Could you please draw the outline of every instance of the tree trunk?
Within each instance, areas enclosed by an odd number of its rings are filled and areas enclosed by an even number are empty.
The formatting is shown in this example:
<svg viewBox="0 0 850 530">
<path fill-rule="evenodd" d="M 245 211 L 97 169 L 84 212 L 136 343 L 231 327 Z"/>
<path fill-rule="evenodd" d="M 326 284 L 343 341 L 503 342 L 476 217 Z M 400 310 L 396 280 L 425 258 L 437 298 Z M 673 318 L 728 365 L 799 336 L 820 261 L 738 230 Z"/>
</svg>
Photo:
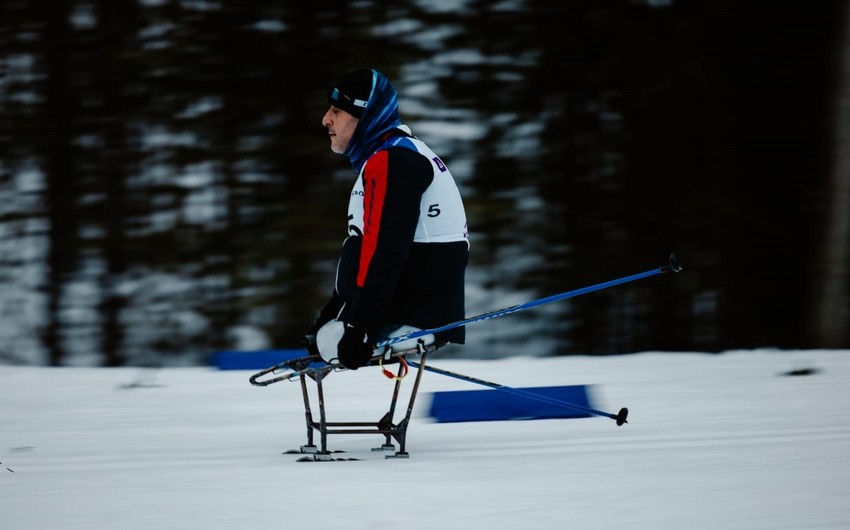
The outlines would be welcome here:
<svg viewBox="0 0 850 530">
<path fill-rule="evenodd" d="M 820 260 L 815 269 L 818 274 L 813 313 L 813 346 L 821 348 L 845 348 L 849 346 L 850 310 L 848 306 L 848 266 L 850 238 L 850 8 L 845 4 L 841 17 L 838 43 L 840 48 L 837 54 L 832 127 L 831 171 L 826 192 L 828 207 Z"/>
<path fill-rule="evenodd" d="M 121 314 L 127 304 L 126 297 L 118 292 L 117 286 L 127 269 L 125 230 L 125 218 L 127 214 L 126 178 L 133 168 L 128 156 L 129 144 L 126 126 L 129 121 L 131 102 L 125 101 L 126 87 L 132 80 L 127 50 L 132 50 L 134 36 L 137 32 L 137 2 L 130 0 L 100 0 L 97 4 L 99 19 L 99 37 L 98 42 L 102 49 L 102 72 L 93 82 L 102 99 L 99 132 L 103 135 L 104 148 L 99 155 L 102 165 L 100 172 L 101 185 L 106 193 L 102 222 L 105 235 L 102 253 L 107 268 L 101 280 L 103 296 L 100 307 L 102 322 L 101 346 L 104 366 L 123 366 L 127 360 L 123 351 L 124 343 L 124 329 L 121 323 Z"/>
<path fill-rule="evenodd" d="M 61 364 L 65 355 L 62 339 L 61 307 L 65 282 L 68 276 L 75 268 L 77 253 L 76 177 L 73 160 L 73 102 L 70 96 L 69 79 L 69 57 L 73 32 L 68 22 L 71 8 L 69 0 L 57 0 L 37 3 L 36 8 L 44 23 L 44 53 L 47 70 L 45 93 L 45 115 L 43 121 L 45 143 L 40 156 L 44 162 L 47 183 L 46 196 L 49 226 L 48 282 L 47 286 L 48 308 L 47 326 L 43 338 L 49 357 L 49 365 L 56 366 Z"/>
</svg>

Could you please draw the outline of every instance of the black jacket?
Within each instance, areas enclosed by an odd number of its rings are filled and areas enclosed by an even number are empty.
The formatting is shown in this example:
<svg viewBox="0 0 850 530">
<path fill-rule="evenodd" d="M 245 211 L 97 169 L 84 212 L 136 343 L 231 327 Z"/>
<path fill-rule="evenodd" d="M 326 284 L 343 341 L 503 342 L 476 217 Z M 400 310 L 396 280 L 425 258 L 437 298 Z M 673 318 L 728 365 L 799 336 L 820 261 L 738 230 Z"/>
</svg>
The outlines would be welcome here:
<svg viewBox="0 0 850 530">
<path fill-rule="evenodd" d="M 440 159 L 421 142 L 398 131 L 367 161 L 353 189 L 349 209 L 349 237 L 345 240 L 338 265 L 334 294 L 316 322 L 316 329 L 334 317 L 363 330 L 378 341 L 381 333 L 391 326 L 409 325 L 424 329 L 437 327 L 465 318 L 464 297 L 465 269 L 468 262 L 468 244 L 465 215 L 461 199 L 450 173 Z M 464 343 L 465 334 L 461 327 L 437 334 L 441 342 Z"/>
</svg>

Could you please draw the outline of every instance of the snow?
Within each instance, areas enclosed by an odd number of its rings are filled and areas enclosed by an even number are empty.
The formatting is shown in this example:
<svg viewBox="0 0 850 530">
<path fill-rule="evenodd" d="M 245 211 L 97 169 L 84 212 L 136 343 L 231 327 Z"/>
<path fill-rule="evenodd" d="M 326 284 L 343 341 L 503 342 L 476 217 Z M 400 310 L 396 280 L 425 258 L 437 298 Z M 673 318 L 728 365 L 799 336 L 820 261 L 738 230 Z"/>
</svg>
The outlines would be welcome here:
<svg viewBox="0 0 850 530">
<path fill-rule="evenodd" d="M 252 388 L 248 373 L 201 368 L 132 369 L 0 367 L 0 462 L 0 511 L 3 529 L 133 529 L 354 528 L 455 529 L 490 528 L 663 529 L 850 529 L 850 413 L 850 351 L 780 351 L 758 350 L 716 354 L 651 352 L 609 357 L 508 358 L 489 362 L 435 357 L 430 364 L 514 387 L 588 384 L 595 408 L 616 412 L 622 405 L 630 408 L 629 424 L 619 427 L 608 418 L 437 424 L 427 418 L 428 395 L 433 391 L 483 388 L 426 372 L 407 439 L 410 460 L 389 460 L 369 450 L 384 440 L 378 435 L 331 435 L 329 445 L 361 460 L 324 463 L 299 463 L 281 452 L 305 443 L 300 387 L 292 382 Z M 382 415 L 392 386 L 375 368 L 330 375 L 325 381 L 331 421 L 374 421 Z M 812 375 L 785 375 L 792 371 L 813 371 Z"/>
</svg>

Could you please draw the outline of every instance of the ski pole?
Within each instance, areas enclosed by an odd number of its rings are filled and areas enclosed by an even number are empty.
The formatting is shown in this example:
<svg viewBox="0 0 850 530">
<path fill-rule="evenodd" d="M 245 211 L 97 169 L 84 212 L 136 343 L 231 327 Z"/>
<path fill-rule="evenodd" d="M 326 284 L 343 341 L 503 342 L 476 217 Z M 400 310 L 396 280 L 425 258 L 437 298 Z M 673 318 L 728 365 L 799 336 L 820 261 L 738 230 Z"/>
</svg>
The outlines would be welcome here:
<svg viewBox="0 0 850 530">
<path fill-rule="evenodd" d="M 612 280 L 523 303 L 503 309 L 493 311 L 444 325 L 436 328 L 419 330 L 402 336 L 388 338 L 376 344 L 376 348 L 388 346 L 404 341 L 457 328 L 469 324 L 502 316 L 518 312 L 545 304 L 570 298 L 629 282 L 669 272 L 679 272 L 683 269 L 677 264 L 675 256 L 671 254 L 666 265 L 644 272 Z"/>
<path fill-rule="evenodd" d="M 520 389 L 507 386 L 477 378 L 472 377 L 427 365 L 423 367 L 419 364 L 413 361 L 407 360 L 408 365 L 431 372 L 465 381 L 484 386 L 515 395 L 571 409 L 585 412 L 594 415 L 611 418 L 615 420 L 618 426 L 627 423 L 628 409 L 623 406 L 616 415 L 611 413 L 579 405 Z"/>
</svg>

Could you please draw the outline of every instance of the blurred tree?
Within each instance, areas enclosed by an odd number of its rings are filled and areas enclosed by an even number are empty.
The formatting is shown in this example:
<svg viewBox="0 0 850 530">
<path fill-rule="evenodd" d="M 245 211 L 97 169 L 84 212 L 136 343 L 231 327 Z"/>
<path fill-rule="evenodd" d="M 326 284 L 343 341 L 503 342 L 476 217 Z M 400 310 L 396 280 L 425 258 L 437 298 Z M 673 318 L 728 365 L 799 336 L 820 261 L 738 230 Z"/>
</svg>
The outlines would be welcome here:
<svg viewBox="0 0 850 530">
<path fill-rule="evenodd" d="M 120 366 L 126 363 L 124 348 L 124 327 L 121 321 L 122 312 L 127 304 L 126 295 L 120 290 L 120 283 L 129 268 L 126 235 L 128 199 L 126 185 L 127 177 L 137 172 L 139 140 L 130 124 L 137 123 L 141 101 L 135 93 L 139 83 L 138 43 L 137 38 L 140 28 L 139 4 L 134 0 L 98 0 L 93 8 L 98 20 L 90 41 L 92 48 L 83 56 L 90 62 L 83 70 L 90 73 L 91 88 L 85 92 L 89 98 L 87 129 L 83 134 L 96 139 L 96 150 L 86 157 L 89 176 L 94 180 L 87 188 L 88 193 L 96 195 L 90 203 L 95 211 L 89 222 L 103 229 L 99 253 L 106 264 L 98 280 L 100 287 L 101 350 L 104 364 L 108 366 Z"/>
<path fill-rule="evenodd" d="M 850 342 L 850 297 L 848 277 L 850 266 L 850 7 L 845 1 L 834 18 L 839 26 L 836 50 L 834 56 L 835 72 L 830 125 L 831 131 L 831 160 L 828 183 L 824 192 L 825 214 L 825 228 L 814 266 L 816 288 L 811 302 L 812 306 L 811 326 L 812 346 L 823 348 L 846 348 Z"/>
<path fill-rule="evenodd" d="M 41 56 L 45 63 L 43 76 L 37 76 L 43 83 L 36 87 L 43 102 L 34 139 L 38 155 L 43 161 L 47 184 L 45 200 L 49 230 L 48 283 L 46 289 L 48 297 L 47 311 L 48 321 L 44 334 L 44 341 L 49 353 L 49 364 L 59 365 L 66 355 L 62 339 L 62 304 L 67 278 L 77 267 L 79 214 L 76 204 L 79 192 L 75 142 L 78 102 L 72 84 L 71 56 L 75 42 L 70 22 L 72 4 L 70 0 L 45 1 L 35 0 L 32 5 L 34 18 L 43 26 Z"/>
<path fill-rule="evenodd" d="M 729 2 L 584 0 L 501 2 L 471 0 L 452 6 L 411 0 L 322 3 L 155 0 L 10 0 L 0 6 L 0 197 L 7 197 L 0 218 L 0 245 L 33 251 L 1 260 L 3 289 L 18 294 L 0 299 L 6 322 L 24 322 L 42 333 L 44 354 L 52 364 L 99 362 L 106 365 L 198 361 L 211 349 L 291 346 L 329 294 L 339 246 L 345 235 L 345 205 L 354 174 L 344 158 L 331 155 L 321 123 L 327 86 L 346 70 L 373 65 L 387 72 L 399 90 L 402 115 L 447 161 L 465 193 L 473 245 L 468 311 L 475 313 L 649 268 L 675 250 L 687 271 L 680 276 L 612 289 L 471 331 L 470 351 L 512 353 L 532 336 L 539 338 L 532 353 L 608 353 L 655 349 L 719 349 L 761 346 L 800 347 L 806 335 L 803 303 L 819 308 L 817 323 L 846 341 L 847 287 L 818 281 L 846 281 L 846 203 L 845 157 L 835 158 L 832 184 L 826 185 L 825 127 L 828 60 L 837 1 L 797 7 Z M 811 262 L 825 196 L 832 201 L 831 231 L 819 263 Z M 16 358 L 7 325 L 1 329 L 0 357 Z M 34 317 L 16 312 L 25 291 Z M 836 145 L 845 145 L 839 120 Z"/>
<path fill-rule="evenodd" d="M 646 263 L 675 250 L 688 272 L 675 280 L 630 286 L 574 301 L 575 326 L 565 333 L 579 351 L 606 353 L 650 348 L 715 350 L 782 344 L 788 347 L 802 346 L 805 322 L 800 317 L 809 284 L 786 279 L 802 277 L 811 255 L 807 248 L 816 230 L 810 204 L 823 176 L 822 134 L 824 57 L 829 46 L 831 3 L 801 11 L 789 6 L 746 6 L 732 2 L 677 2 L 668 4 L 607 2 L 567 2 L 536 7 L 546 47 L 534 85 L 544 87 L 543 101 L 555 101 L 547 122 L 541 170 L 553 224 L 562 226 L 573 244 L 567 256 L 571 278 L 584 285 L 600 271 L 622 263 Z M 782 304 L 776 304 L 776 285 L 783 285 Z"/>
</svg>

